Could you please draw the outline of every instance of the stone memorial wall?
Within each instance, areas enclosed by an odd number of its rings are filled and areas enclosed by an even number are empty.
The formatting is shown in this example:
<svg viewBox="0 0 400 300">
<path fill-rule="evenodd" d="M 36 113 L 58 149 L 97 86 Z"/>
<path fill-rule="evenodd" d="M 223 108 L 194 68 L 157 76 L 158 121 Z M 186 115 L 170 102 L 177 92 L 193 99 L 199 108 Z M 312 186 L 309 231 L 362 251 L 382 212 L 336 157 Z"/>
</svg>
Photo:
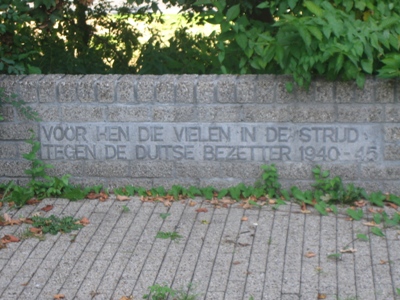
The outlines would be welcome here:
<svg viewBox="0 0 400 300">
<path fill-rule="evenodd" d="M 307 189 L 312 181 L 312 167 L 319 165 L 344 179 L 368 189 L 400 193 L 400 90 L 396 81 L 368 78 L 364 90 L 358 89 L 354 83 L 314 81 L 308 92 L 300 89 L 288 94 L 285 87 L 288 78 L 284 76 L 254 75 L 165 75 L 161 76 L 109 75 L 105 76 L 95 75 L 77 76 L 65 75 L 0 76 L 0 87 L 11 93 L 17 94 L 39 113 L 42 121 L 38 123 L 26 121 L 12 106 L 2 106 L 5 121 L 0 123 L 0 181 L 14 180 L 23 185 L 27 179 L 24 171 L 30 165 L 21 155 L 30 149 L 24 141 L 30 136 L 29 129 L 33 129 L 41 145 L 41 158 L 56 167 L 49 172 L 53 175 L 71 174 L 73 183 L 86 185 L 101 184 L 111 187 L 129 185 L 149 187 L 162 185 L 168 187 L 177 184 L 185 185 L 227 187 L 241 182 L 252 184 L 260 177 L 262 164 L 276 164 L 284 188 L 294 185 Z"/>
</svg>

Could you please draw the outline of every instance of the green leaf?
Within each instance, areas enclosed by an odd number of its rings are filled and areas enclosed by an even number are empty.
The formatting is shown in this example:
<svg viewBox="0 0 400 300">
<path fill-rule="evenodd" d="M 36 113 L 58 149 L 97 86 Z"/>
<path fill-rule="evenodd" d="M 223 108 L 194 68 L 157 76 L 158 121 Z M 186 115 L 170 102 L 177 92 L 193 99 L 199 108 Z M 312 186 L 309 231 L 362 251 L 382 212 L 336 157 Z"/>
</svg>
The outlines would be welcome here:
<svg viewBox="0 0 400 300">
<path fill-rule="evenodd" d="M 357 239 L 363 240 L 364 241 L 368 241 L 369 240 L 367 236 L 363 234 L 357 234 Z"/>
<path fill-rule="evenodd" d="M 318 203 L 313 207 L 319 212 L 319 213 L 326 216 L 327 214 L 328 216 L 328 212 L 326 210 L 326 204 L 324 202 L 320 202 Z"/>
<path fill-rule="evenodd" d="M 334 254 L 329 254 L 327 257 L 327 258 L 332 259 L 339 259 L 343 256 L 342 255 L 341 253 L 332 253 Z"/>
<path fill-rule="evenodd" d="M 314 26 L 308 26 L 306 27 L 309 32 L 313 35 L 320 41 L 322 40 L 322 36 L 323 37 L 321 32 L 318 27 Z"/>
<path fill-rule="evenodd" d="M 324 13 L 324 10 L 322 9 L 316 4 L 312 1 L 305 1 L 304 4 L 308 10 L 314 14 L 319 17 L 322 17 Z"/>
<path fill-rule="evenodd" d="M 169 216 L 172 214 L 168 213 L 160 213 L 160 217 L 164 220 Z"/>
<path fill-rule="evenodd" d="M 373 215 L 373 219 L 376 224 L 381 224 L 382 216 L 380 213 L 376 213 Z"/>
<path fill-rule="evenodd" d="M 364 59 L 362 60 L 361 61 L 361 65 L 364 71 L 369 74 L 372 74 L 373 70 L 373 60 L 370 60 Z"/>
<path fill-rule="evenodd" d="M 257 8 L 263 9 L 265 8 L 269 8 L 270 6 L 270 5 L 269 1 L 264 1 L 266 2 L 263 2 L 258 5 L 257 4 Z"/>
<path fill-rule="evenodd" d="M 232 20 L 237 18 L 240 12 L 240 4 L 237 4 L 229 8 L 226 14 L 227 21 L 232 21 Z"/>
<path fill-rule="evenodd" d="M 372 233 L 378 236 L 382 237 L 386 236 L 385 235 L 380 228 L 376 227 L 372 227 L 371 230 Z"/>
<path fill-rule="evenodd" d="M 311 36 L 309 32 L 303 27 L 300 27 L 299 29 L 298 27 L 299 33 L 307 47 L 309 47 L 311 44 Z"/>
<path fill-rule="evenodd" d="M 288 0 L 288 4 L 291 10 L 292 8 L 292 11 L 295 7 L 298 1 L 299 0 Z"/>
<path fill-rule="evenodd" d="M 357 221 L 361 219 L 363 216 L 363 211 L 360 209 L 355 210 L 350 208 L 346 210 L 346 212 L 352 219 Z"/>
<path fill-rule="evenodd" d="M 247 47 L 248 41 L 247 37 L 245 33 L 238 33 L 235 37 L 235 39 L 238 44 L 242 49 L 243 50 L 245 50 Z"/>
<path fill-rule="evenodd" d="M 365 75 L 363 73 L 359 73 L 356 78 L 356 82 L 358 87 L 361 88 L 363 88 L 365 84 Z"/>
</svg>

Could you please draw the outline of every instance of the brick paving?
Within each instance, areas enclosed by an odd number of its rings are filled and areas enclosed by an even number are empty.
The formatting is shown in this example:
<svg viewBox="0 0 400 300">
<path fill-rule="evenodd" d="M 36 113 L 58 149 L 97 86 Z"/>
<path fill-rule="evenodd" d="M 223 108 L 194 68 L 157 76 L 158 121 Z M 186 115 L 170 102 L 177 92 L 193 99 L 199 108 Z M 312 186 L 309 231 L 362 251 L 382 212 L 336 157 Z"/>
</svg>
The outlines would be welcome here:
<svg viewBox="0 0 400 300">
<path fill-rule="evenodd" d="M 363 299 L 396 299 L 396 288 L 400 288 L 400 241 L 398 228 L 384 228 L 385 238 L 370 233 L 370 227 L 364 225 L 362 221 L 348 221 L 344 215 L 322 216 L 313 211 L 309 214 L 303 214 L 297 204 L 289 203 L 275 210 L 270 206 L 245 210 L 236 204 L 226 208 L 216 208 L 205 200 L 196 198 L 197 206 L 190 206 L 188 201 L 173 203 L 171 207 L 166 207 L 161 203 L 141 202 L 137 196 L 126 202 L 115 201 L 112 195 L 108 201 L 88 200 L 73 202 L 61 199 L 46 199 L 38 205 L 24 207 L 18 210 L 9 210 L 3 206 L 1 214 L 6 212 L 15 218 L 28 217 L 47 204 L 53 204 L 54 208 L 43 215 L 72 216 L 78 219 L 88 217 L 90 224 L 79 230 L 67 234 L 47 235 L 43 242 L 33 237 L 18 243 L 9 243 L 6 248 L 0 250 L 0 299 L 52 299 L 57 294 L 64 294 L 66 299 L 120 299 L 124 296 L 141 299 L 151 285 L 159 284 L 186 291 L 190 285 L 190 293 L 198 295 L 196 299 L 288 299 Z M 8 234 L 21 235 L 26 229 L 26 225 L 0 227 L 0 235 Z M 179 233 L 183 238 L 176 240 L 155 238 L 159 231 Z M 340 259 L 328 258 L 329 254 L 337 253 L 347 245 L 357 250 L 353 253 L 343 253 Z M 355 240 L 358 233 L 368 235 L 369 241 Z M 208 212 L 195 212 L 200 207 L 208 208 Z M 161 218 L 160 213 L 170 213 L 166 218 Z M 307 253 L 314 253 L 314 257 L 307 257 Z"/>
</svg>

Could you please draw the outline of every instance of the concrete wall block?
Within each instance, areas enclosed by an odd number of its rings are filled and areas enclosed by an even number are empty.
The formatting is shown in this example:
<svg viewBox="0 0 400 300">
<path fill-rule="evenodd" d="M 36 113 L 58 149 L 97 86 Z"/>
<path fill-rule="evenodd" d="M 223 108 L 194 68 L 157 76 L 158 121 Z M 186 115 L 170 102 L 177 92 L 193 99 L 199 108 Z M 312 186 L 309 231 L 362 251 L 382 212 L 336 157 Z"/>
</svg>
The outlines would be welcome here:
<svg viewBox="0 0 400 300">
<path fill-rule="evenodd" d="M 51 121 L 59 121 L 60 117 L 59 108 L 56 106 L 40 105 L 36 105 L 38 106 L 32 107 L 34 111 L 38 113 L 38 117 L 42 120 Z M 27 120 L 22 114 L 21 116 L 18 112 L 18 119 L 26 121 Z"/>
<path fill-rule="evenodd" d="M 200 75 L 198 78 L 197 82 L 196 91 L 196 95 L 197 103 L 200 104 L 207 104 L 214 103 L 216 100 L 216 85 L 217 75 Z"/>
<path fill-rule="evenodd" d="M 37 137 L 38 129 L 38 125 L 34 123 L 4 123 L 0 122 L 0 140 L 26 140 L 30 138 L 31 134 L 29 130 L 32 129 Z"/>
<path fill-rule="evenodd" d="M 63 106 L 62 109 L 62 117 L 63 121 L 67 121 L 69 122 L 73 121 L 78 122 L 99 122 L 104 121 L 104 116 L 103 112 L 104 108 L 100 106 L 85 106 L 79 105 L 81 106 Z"/>
<path fill-rule="evenodd" d="M 382 181 L 376 180 L 369 181 L 365 180 L 361 180 L 363 181 L 352 181 L 347 183 L 352 183 L 357 187 L 359 187 L 365 189 L 366 192 L 371 193 L 369 192 L 383 191 L 383 186 Z"/>
<path fill-rule="evenodd" d="M 85 168 L 86 176 L 107 178 L 112 177 L 129 177 L 130 161 L 86 161 Z"/>
<path fill-rule="evenodd" d="M 315 87 L 315 102 L 318 103 L 335 103 L 334 93 L 334 89 L 335 87 L 333 82 L 320 79 L 316 79 L 314 83 Z"/>
<path fill-rule="evenodd" d="M 293 90 L 295 90 L 296 98 L 297 102 L 306 103 L 311 103 L 315 102 L 315 83 L 313 82 L 311 82 L 309 87 L 308 90 L 302 87 L 297 87 Z"/>
<path fill-rule="evenodd" d="M 174 177 L 174 171 L 175 169 L 173 161 L 133 161 L 131 165 L 131 170 L 130 177 L 135 178 L 139 177 L 140 178 L 163 178 L 167 177 L 171 178 Z"/>
<path fill-rule="evenodd" d="M 151 121 L 149 115 L 150 108 L 145 106 L 122 106 L 114 107 L 116 106 L 111 106 L 108 110 L 108 121 L 115 122 L 146 122 Z"/>
<path fill-rule="evenodd" d="M 264 106 L 256 105 L 247 105 L 243 107 L 243 121 L 246 122 L 284 122 L 289 121 L 290 117 L 291 110 L 288 106 L 272 105 L 262 105 Z"/>
<path fill-rule="evenodd" d="M 155 98 L 155 87 L 159 76 L 151 75 L 142 75 L 137 82 L 137 92 L 138 102 L 143 103 L 150 103 L 154 102 Z"/>
<path fill-rule="evenodd" d="M 385 145 L 384 148 L 384 160 L 393 161 L 395 161 L 400 160 L 400 145 Z"/>
<path fill-rule="evenodd" d="M 360 103 L 374 103 L 375 101 L 375 81 L 373 77 L 367 76 L 366 79 L 365 84 L 363 89 L 360 89 L 358 86 L 355 90 L 355 102 Z"/>
<path fill-rule="evenodd" d="M 394 103 L 395 101 L 395 96 L 396 80 L 390 80 L 376 79 L 375 90 L 375 99 L 377 103 Z"/>
<path fill-rule="evenodd" d="M 100 79 L 95 82 L 95 89 L 97 92 L 97 101 L 101 103 L 111 103 L 115 102 L 117 97 L 116 93 L 117 81 L 119 79 L 120 75 L 106 75 L 108 76 L 103 76 L 99 78 Z"/>
<path fill-rule="evenodd" d="M 160 106 L 153 108 L 153 121 L 160 122 L 193 122 L 197 121 L 197 108 L 190 106 Z"/>
<path fill-rule="evenodd" d="M 159 77 L 159 81 L 156 84 L 156 102 L 163 103 L 174 103 L 176 98 L 175 93 L 175 81 L 177 80 L 178 76 L 179 75 L 163 75 Z"/>
<path fill-rule="evenodd" d="M 0 116 L 2 116 L 4 120 L 1 122 L 10 122 L 14 121 L 15 117 L 15 114 L 13 106 L 9 105 L 4 105 L 4 104 L 0 106 Z"/>
<path fill-rule="evenodd" d="M 100 77 L 99 75 L 85 75 L 78 81 L 77 88 L 77 92 L 79 101 L 84 102 L 95 102 L 96 100 L 96 93 L 95 91 L 98 86 L 96 84 Z M 103 88 L 106 89 L 108 88 Z"/>
<path fill-rule="evenodd" d="M 383 182 L 381 186 L 382 186 L 382 190 L 380 190 L 384 193 L 388 193 L 397 194 L 398 196 L 399 192 L 400 180 L 394 180 L 392 181 L 387 181 Z M 377 191 L 376 189 L 375 191 Z"/>
<path fill-rule="evenodd" d="M 255 84 L 255 103 L 272 103 L 275 101 L 275 97 L 276 79 L 275 75 L 258 75 Z"/>
<path fill-rule="evenodd" d="M 58 101 L 61 102 L 75 102 L 78 100 L 77 93 L 77 85 L 79 81 L 80 83 L 81 76 L 71 75 L 66 75 L 66 76 L 62 78 L 58 84 Z"/>
<path fill-rule="evenodd" d="M 384 117 L 383 109 L 381 106 L 371 105 L 359 105 L 355 106 L 351 105 L 340 105 L 338 108 L 338 122 L 348 122 L 352 123 L 357 122 L 382 122 Z"/>
<path fill-rule="evenodd" d="M 235 186 L 241 183 L 248 185 L 254 184 L 255 180 L 256 179 L 250 179 L 245 182 L 244 182 L 242 178 L 215 178 L 209 179 L 205 178 L 207 179 L 200 179 L 199 187 L 206 187 L 210 186 L 215 188 L 218 190 Z"/>
<path fill-rule="evenodd" d="M 386 114 L 386 122 L 400 122 L 400 109 L 399 105 L 391 105 L 389 104 L 385 106 Z"/>
<path fill-rule="evenodd" d="M 38 102 L 39 97 L 38 90 L 38 81 L 44 76 L 42 75 L 30 75 L 19 81 L 19 92 L 18 94 L 19 98 L 29 103 Z"/>
<path fill-rule="evenodd" d="M 237 76 L 235 75 L 225 75 L 223 76 L 219 76 L 217 82 L 217 101 L 220 103 L 235 103 L 237 99 L 236 98 L 236 84 Z"/>
<path fill-rule="evenodd" d="M 198 107 L 198 120 L 204 122 L 240 122 L 242 118 L 241 117 L 241 106 L 235 105 L 202 105 Z"/>
<path fill-rule="evenodd" d="M 379 180 L 384 179 L 399 179 L 400 177 L 400 165 L 383 165 L 369 164 L 365 164 L 361 166 L 361 178 L 366 179 L 375 179 Z"/>
<path fill-rule="evenodd" d="M 323 171 L 324 170 L 329 170 L 330 172 L 330 178 L 335 178 L 333 177 L 338 176 L 340 177 L 344 180 L 356 180 L 359 178 L 358 165 L 359 164 L 353 163 L 349 164 L 327 163 L 322 163 L 324 164 L 320 164 Z"/>
<path fill-rule="evenodd" d="M 305 105 L 297 106 L 290 106 L 290 121 L 295 122 L 313 122 L 330 123 L 336 121 L 336 116 L 335 107 L 332 105 L 314 106 L 316 105 Z"/>
<path fill-rule="evenodd" d="M 18 148 L 16 144 L 17 143 L 5 143 L 3 142 L 0 148 L 0 159 L 9 158 L 17 158 L 18 154 Z"/>
<path fill-rule="evenodd" d="M 227 173 L 226 169 L 222 169 L 221 163 L 217 162 L 202 162 L 180 161 L 176 163 L 176 171 L 177 177 L 188 178 L 208 178 L 221 177 L 225 177 Z"/>
<path fill-rule="evenodd" d="M 198 76 L 199 75 L 182 75 L 176 79 L 176 102 L 179 103 L 195 103 L 194 91 L 196 80 Z"/>
<path fill-rule="evenodd" d="M 248 162 L 234 161 L 232 162 L 221 162 L 221 170 L 225 171 L 220 174 L 227 176 L 225 177 L 232 176 L 232 174 L 236 174 L 238 178 L 247 179 L 260 179 L 260 177 L 262 173 L 260 166 L 263 164 L 259 162 Z"/>
<path fill-rule="evenodd" d="M 117 102 L 124 103 L 133 103 L 137 102 L 135 98 L 135 86 L 137 79 L 138 81 L 139 76 L 135 75 L 123 75 L 117 82 L 116 88 L 116 92 Z"/>
<path fill-rule="evenodd" d="M 356 83 L 355 83 L 351 81 L 348 81 L 344 82 L 335 82 L 335 90 L 336 98 L 335 96 L 336 103 L 354 103 L 356 98 L 355 91 L 358 87 L 357 87 Z"/>
<path fill-rule="evenodd" d="M 39 102 L 44 103 L 49 103 L 56 102 L 57 100 L 57 88 L 58 82 L 62 79 L 63 75 L 60 75 L 56 74 L 54 75 L 49 75 L 43 76 L 41 80 L 39 81 L 38 82 L 38 86 Z"/>
<path fill-rule="evenodd" d="M 383 139 L 387 142 L 399 142 L 400 140 L 400 126 L 394 125 L 388 125 L 384 126 L 384 133 L 385 139 Z"/>
<path fill-rule="evenodd" d="M 24 75 L 9 75 L 4 77 L 3 77 L 1 81 L 0 82 L 0 89 L 3 89 L 5 94 L 5 95 L 10 96 L 13 94 L 18 94 L 19 92 L 19 81 L 25 77 Z"/>
<path fill-rule="evenodd" d="M 311 179 L 313 178 L 312 171 L 313 166 L 307 163 L 297 162 L 287 162 L 283 163 L 274 163 L 277 169 L 278 174 L 279 178 L 290 179 L 295 179 L 304 180 Z"/>
<path fill-rule="evenodd" d="M 256 82 L 257 76 L 255 75 L 247 75 L 249 76 L 239 77 L 236 83 L 237 99 L 237 103 L 250 103 L 259 102 L 259 100 L 255 98 L 256 94 Z"/>
<path fill-rule="evenodd" d="M 23 157 L 23 154 L 27 154 L 27 153 L 31 152 L 33 146 L 25 141 L 19 141 L 21 142 L 17 142 L 18 153 L 18 157 L 21 158 Z"/>
<path fill-rule="evenodd" d="M 292 103 L 296 101 L 295 87 L 293 92 L 288 92 L 286 88 L 286 84 L 289 83 L 293 82 L 293 80 L 291 76 L 280 76 L 276 77 L 276 102 L 279 103 Z"/>
<path fill-rule="evenodd" d="M 132 178 L 109 178 L 103 182 L 103 186 L 112 190 L 119 187 L 123 187 L 129 185 L 129 186 L 142 187 L 147 189 L 151 189 L 153 185 L 153 181 L 152 179 Z"/>
<path fill-rule="evenodd" d="M 155 187 L 162 186 L 167 190 L 171 189 L 173 185 L 177 185 L 182 186 L 186 188 L 188 188 L 191 186 L 199 187 L 199 180 L 195 179 L 185 178 L 155 178 L 153 181 L 153 186 Z"/>
<path fill-rule="evenodd" d="M 46 160 L 46 163 L 50 164 L 54 167 L 52 168 L 47 170 L 47 172 L 50 176 L 54 176 L 61 177 L 66 174 L 73 176 L 83 177 L 85 174 L 85 166 L 83 162 L 81 161 L 58 161 Z"/>
<path fill-rule="evenodd" d="M 0 176 L 18 177 L 25 176 L 26 176 L 25 171 L 24 173 L 25 170 L 30 168 L 32 164 L 28 161 L 24 161 L 6 160 L 0 160 Z"/>
</svg>

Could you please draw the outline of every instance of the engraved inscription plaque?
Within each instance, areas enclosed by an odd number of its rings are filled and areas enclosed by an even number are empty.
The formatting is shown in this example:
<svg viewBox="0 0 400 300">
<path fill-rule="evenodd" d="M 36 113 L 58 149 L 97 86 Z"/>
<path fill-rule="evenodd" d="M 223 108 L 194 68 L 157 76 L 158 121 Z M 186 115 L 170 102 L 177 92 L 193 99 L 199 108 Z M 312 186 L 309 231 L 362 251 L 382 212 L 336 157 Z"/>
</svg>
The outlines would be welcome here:
<svg viewBox="0 0 400 300">
<path fill-rule="evenodd" d="M 343 124 L 328 124 L 242 123 L 91 123 L 44 123 L 40 123 L 40 139 L 42 146 L 41 153 L 42 159 L 63 160 L 173 160 L 182 161 L 186 160 L 205 161 L 252 161 L 259 162 L 292 161 L 327 162 L 342 161 L 376 161 L 381 159 L 382 134 L 378 125 Z"/>
</svg>

